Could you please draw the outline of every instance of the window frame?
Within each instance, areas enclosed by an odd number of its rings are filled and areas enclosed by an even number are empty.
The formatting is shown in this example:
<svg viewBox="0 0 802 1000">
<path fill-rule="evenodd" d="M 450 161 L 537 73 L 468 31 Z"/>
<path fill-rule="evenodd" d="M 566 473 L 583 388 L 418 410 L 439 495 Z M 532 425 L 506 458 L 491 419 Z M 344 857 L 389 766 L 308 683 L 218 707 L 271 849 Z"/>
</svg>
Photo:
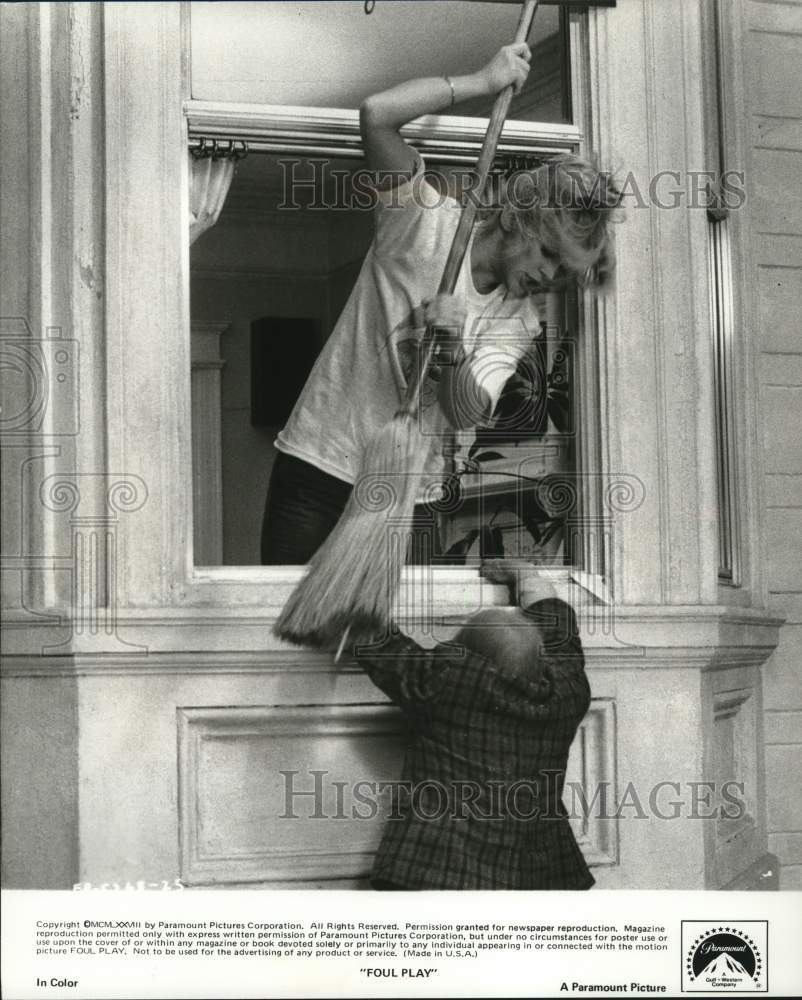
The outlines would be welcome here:
<svg viewBox="0 0 802 1000">
<path fill-rule="evenodd" d="M 183 118 L 189 147 L 203 140 L 245 141 L 250 151 L 362 158 L 358 109 L 304 107 L 195 100 L 191 98 L 189 4 L 184 4 L 182 13 L 185 44 Z M 572 12 L 567 18 L 566 46 L 569 60 L 570 102 L 573 120 L 571 124 L 508 120 L 498 147 L 499 155 L 526 155 L 565 152 L 588 153 L 589 74 L 587 14 Z M 595 375 L 599 371 L 596 326 L 598 318 L 591 293 L 570 296 L 567 308 L 577 322 L 576 381 L 582 388 L 575 394 L 574 448 L 577 469 L 600 471 L 599 401 L 602 394 Z M 427 115 L 403 127 L 402 136 L 419 151 L 425 162 L 474 163 L 487 128 L 488 119 L 450 115 Z M 210 566 L 195 564 L 191 550 L 187 559 L 191 584 L 205 590 L 208 585 L 240 585 L 296 578 L 300 568 L 226 565 Z M 580 569 L 601 580 L 610 562 L 609 540 L 597 531 L 580 533 L 581 564 L 555 568 L 559 571 Z M 602 523 L 599 475 L 580 476 L 580 489 L 572 522 L 582 524 L 588 510 L 598 512 L 592 523 Z M 433 571 L 455 573 L 453 567 Z M 188 314 L 185 335 L 189 338 Z M 188 531 L 191 549 L 193 530 Z"/>
<path fill-rule="evenodd" d="M 712 0 L 704 9 L 702 19 L 703 38 L 710 53 L 705 65 L 704 90 L 704 114 L 706 167 L 716 175 L 708 189 L 712 204 L 707 213 L 710 296 L 710 325 L 713 338 L 718 529 L 718 582 L 722 589 L 738 589 L 743 583 L 742 531 L 738 511 L 741 506 L 741 482 L 737 420 L 734 402 L 737 392 L 735 369 L 737 361 L 739 315 L 737 311 L 734 277 L 736 269 L 730 211 L 723 201 L 722 179 L 730 165 L 730 129 L 726 120 L 727 94 L 730 87 L 725 59 L 726 39 L 725 18 L 719 0 Z"/>
<path fill-rule="evenodd" d="M 214 616 L 193 641 L 221 648 L 227 633 L 238 643 L 269 641 L 269 628 L 303 569 L 299 567 L 232 567 L 209 570 L 191 564 L 191 476 L 174 473 L 189 466 L 191 452 L 189 370 L 189 259 L 186 218 L 188 213 L 186 50 L 180 5 L 160 5 L 135 14 L 123 5 L 112 5 L 102 13 L 104 123 L 97 162 L 104 196 L 105 280 L 100 296 L 103 310 L 106 431 L 103 444 L 107 474 L 137 476 L 148 488 L 136 513 L 120 517 L 116 605 L 131 619 L 132 636 L 164 633 L 173 643 L 175 626 Z M 759 502 L 760 443 L 749 399 L 759 380 L 751 332 L 758 324 L 756 302 L 745 292 L 753 273 L 749 207 L 732 217 L 734 296 L 744 329 L 737 329 L 736 410 L 742 533 L 742 588 L 718 587 L 715 520 L 684 517 L 690 503 L 709 511 L 715 502 L 715 478 L 706 229 L 698 214 L 682 212 L 662 219 L 655 210 L 624 212 L 626 234 L 618 246 L 619 278 L 608 292 L 580 297 L 582 363 L 599 377 L 585 379 L 580 418 L 591 430 L 578 440 L 585 454 L 579 468 L 599 470 L 585 481 L 589 531 L 595 510 L 611 518 L 604 601 L 631 609 L 705 605 L 748 604 L 766 597 Z M 582 133 L 580 150 L 592 146 L 619 175 L 625 168 L 644 183 L 680 155 L 693 167 L 703 158 L 702 101 L 698 88 L 684 104 L 662 85 L 702 66 L 702 35 L 698 11 L 683 28 L 663 9 L 620 6 L 614 15 L 591 8 L 581 14 L 588 29 L 572 29 L 576 88 L 587 102 L 574 118 Z M 746 139 L 739 130 L 745 96 L 737 45 L 741 23 L 726 7 L 724 69 L 732 102 L 724 110 L 733 163 L 745 162 Z M 462 610 L 478 591 L 477 573 L 450 568 L 437 583 L 437 606 Z M 704 377 L 685 381 L 693 405 L 661 389 L 669 379 L 690 369 Z M 645 69 L 645 88 L 629 87 L 633 59 Z M 656 61 L 648 40 L 662 35 L 673 40 Z M 687 331 L 699 329 L 706 333 L 688 350 Z M 673 291 L 690 283 L 693 294 L 677 299 Z M 674 449 L 678 434 L 695 447 Z M 643 339 L 644 323 L 659 336 Z M 667 265 L 656 277 L 655 262 L 665 259 Z M 239 622 L 245 631 L 221 629 Z"/>
</svg>

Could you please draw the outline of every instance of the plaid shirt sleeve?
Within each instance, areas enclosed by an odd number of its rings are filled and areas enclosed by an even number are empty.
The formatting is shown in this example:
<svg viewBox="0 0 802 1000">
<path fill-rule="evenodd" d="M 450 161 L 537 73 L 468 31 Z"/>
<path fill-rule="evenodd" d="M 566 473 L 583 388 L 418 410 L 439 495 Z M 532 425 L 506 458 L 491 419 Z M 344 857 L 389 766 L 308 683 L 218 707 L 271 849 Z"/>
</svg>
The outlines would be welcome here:
<svg viewBox="0 0 802 1000">
<path fill-rule="evenodd" d="M 426 650 L 408 637 L 401 635 L 388 638 L 375 652 L 357 649 L 357 661 L 376 685 L 401 707 L 418 705 L 433 699 L 442 688 L 447 670 L 451 664 L 448 650 L 440 645 L 431 650 Z"/>
<path fill-rule="evenodd" d="M 548 656 L 558 655 L 562 659 L 569 657 L 578 665 L 584 665 L 584 659 L 575 612 L 573 608 L 565 602 L 557 598 L 548 598 L 534 603 L 524 610 L 525 615 L 534 625 L 538 626 L 542 635 L 544 651 Z"/>
</svg>

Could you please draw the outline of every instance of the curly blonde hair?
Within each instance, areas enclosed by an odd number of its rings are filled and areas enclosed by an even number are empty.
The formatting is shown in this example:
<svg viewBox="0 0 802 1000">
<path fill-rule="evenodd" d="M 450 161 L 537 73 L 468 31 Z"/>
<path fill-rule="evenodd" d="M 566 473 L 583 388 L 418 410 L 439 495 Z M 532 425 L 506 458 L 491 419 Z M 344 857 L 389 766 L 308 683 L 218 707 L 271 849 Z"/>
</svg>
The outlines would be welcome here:
<svg viewBox="0 0 802 1000">
<path fill-rule="evenodd" d="M 527 242 L 538 240 L 559 260 L 565 271 L 583 286 L 598 287 L 607 283 L 615 268 L 615 256 L 611 223 L 618 221 L 622 195 L 610 173 L 601 170 L 594 161 L 571 154 L 562 154 L 533 169 L 518 169 L 506 176 L 499 192 L 496 210 L 501 209 L 499 221 L 504 228 Z"/>
</svg>

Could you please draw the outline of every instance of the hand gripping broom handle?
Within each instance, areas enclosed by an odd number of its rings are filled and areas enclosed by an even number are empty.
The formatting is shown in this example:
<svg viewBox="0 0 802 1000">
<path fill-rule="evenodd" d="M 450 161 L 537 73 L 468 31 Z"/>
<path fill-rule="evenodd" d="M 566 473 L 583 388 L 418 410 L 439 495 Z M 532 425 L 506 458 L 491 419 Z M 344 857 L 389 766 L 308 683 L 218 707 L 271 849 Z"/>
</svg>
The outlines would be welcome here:
<svg viewBox="0 0 802 1000">
<path fill-rule="evenodd" d="M 475 197 L 469 198 L 461 214 L 438 289 L 438 294 L 453 294 L 464 259 L 477 211 L 477 201 L 483 192 L 514 91 L 513 85 L 508 85 L 498 95 L 494 104 L 475 171 L 477 181 Z M 422 347 L 417 366 L 413 369 L 406 396 L 399 415 L 413 416 L 417 406 L 420 388 L 432 358 L 436 344 L 436 330 L 428 326 L 421 343 Z M 525 0 L 513 43 L 526 42 L 538 7 L 538 0 Z"/>
</svg>

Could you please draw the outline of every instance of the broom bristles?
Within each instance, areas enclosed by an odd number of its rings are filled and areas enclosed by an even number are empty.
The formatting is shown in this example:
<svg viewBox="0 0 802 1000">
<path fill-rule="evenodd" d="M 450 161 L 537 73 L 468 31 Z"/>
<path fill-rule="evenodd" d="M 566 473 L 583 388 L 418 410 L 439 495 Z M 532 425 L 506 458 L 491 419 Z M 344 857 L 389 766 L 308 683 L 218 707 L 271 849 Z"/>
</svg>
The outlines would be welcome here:
<svg viewBox="0 0 802 1000">
<path fill-rule="evenodd" d="M 354 639 L 375 635 L 388 628 L 405 561 L 421 474 L 412 471 L 422 458 L 424 442 L 415 420 L 407 415 L 398 415 L 371 439 L 363 457 L 362 467 L 346 506 L 334 530 L 310 561 L 307 573 L 290 596 L 273 630 L 278 637 L 293 644 L 320 647 L 335 646 L 348 627 Z"/>
</svg>

